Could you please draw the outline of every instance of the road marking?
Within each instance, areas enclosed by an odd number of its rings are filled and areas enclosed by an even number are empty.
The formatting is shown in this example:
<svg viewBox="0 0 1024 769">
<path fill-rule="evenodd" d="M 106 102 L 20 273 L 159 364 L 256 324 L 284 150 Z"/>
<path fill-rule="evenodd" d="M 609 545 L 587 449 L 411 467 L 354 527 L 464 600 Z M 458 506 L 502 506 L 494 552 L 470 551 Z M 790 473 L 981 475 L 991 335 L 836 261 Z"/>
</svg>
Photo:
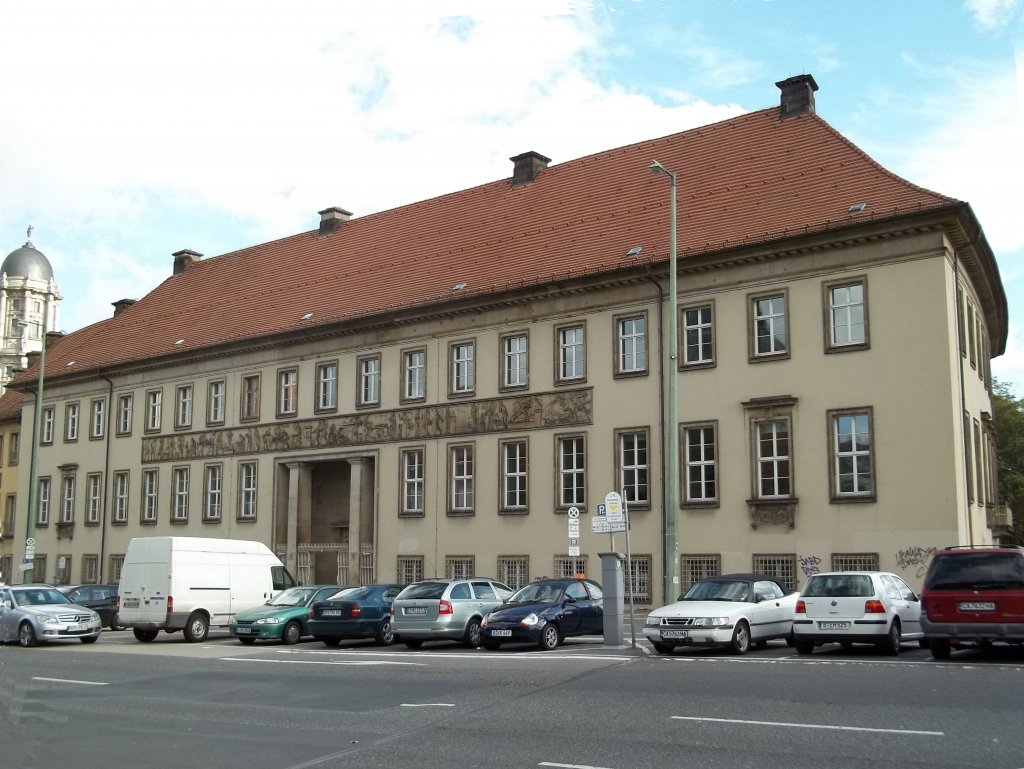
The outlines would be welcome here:
<svg viewBox="0 0 1024 769">
<path fill-rule="evenodd" d="M 582 765 L 548 762 L 540 762 L 537 766 L 556 767 L 564 769 L 607 769 L 607 768 L 588 765 Z"/>
<path fill-rule="evenodd" d="M 454 707 L 455 705 L 451 703 L 401 703 L 400 706 L 403 707 Z"/>
<path fill-rule="evenodd" d="M 239 658 L 227 657 L 221 659 L 226 661 L 255 662 L 281 664 L 326 665 L 374 666 L 386 665 L 409 666 L 422 666 L 424 663 L 402 662 L 393 662 L 380 660 L 364 661 L 343 661 L 339 660 L 331 661 L 292 660 L 264 659 L 248 657 Z"/>
<path fill-rule="evenodd" d="M 104 686 L 109 684 L 105 682 L 88 681 L 82 680 L 66 679 L 42 677 L 33 677 L 34 680 L 49 682 L 85 685 Z"/>
<path fill-rule="evenodd" d="M 945 736 L 945 732 L 937 731 L 908 730 L 845 726 L 820 724 L 805 724 L 797 723 L 717 718 L 673 716 L 670 719 L 704 722 L 730 723 L 750 725 L 782 726 L 787 727 L 865 732 L 933 736 Z"/>
</svg>

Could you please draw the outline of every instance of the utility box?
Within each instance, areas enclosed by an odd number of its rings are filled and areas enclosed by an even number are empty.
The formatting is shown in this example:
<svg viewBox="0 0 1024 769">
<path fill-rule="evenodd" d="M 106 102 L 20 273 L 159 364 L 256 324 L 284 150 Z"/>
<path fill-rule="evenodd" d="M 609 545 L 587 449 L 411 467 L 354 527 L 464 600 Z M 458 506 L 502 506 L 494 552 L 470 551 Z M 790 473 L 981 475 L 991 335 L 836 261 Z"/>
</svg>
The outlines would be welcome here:
<svg viewBox="0 0 1024 769">
<path fill-rule="evenodd" d="M 624 610 L 624 569 L 625 555 L 619 552 L 607 552 L 599 554 L 602 568 L 603 614 L 604 646 L 624 646 L 623 626 Z"/>
</svg>

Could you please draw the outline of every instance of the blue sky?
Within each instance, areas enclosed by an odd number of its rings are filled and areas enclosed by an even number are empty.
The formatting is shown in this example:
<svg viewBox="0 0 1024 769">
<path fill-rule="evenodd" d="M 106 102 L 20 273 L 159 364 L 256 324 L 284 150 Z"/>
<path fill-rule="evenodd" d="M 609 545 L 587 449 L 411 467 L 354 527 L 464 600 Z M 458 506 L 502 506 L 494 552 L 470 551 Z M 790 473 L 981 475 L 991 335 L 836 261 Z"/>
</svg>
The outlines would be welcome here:
<svg viewBox="0 0 1024 769">
<path fill-rule="evenodd" d="M 1012 322 L 1007 352 L 992 365 L 996 376 L 1021 388 L 1024 379 L 1024 241 L 1019 194 L 1024 159 L 1024 0 L 624 0 L 269 1 L 0 0 L 0 256 L 20 246 L 31 223 L 35 245 L 49 257 L 64 297 L 60 328 L 70 332 L 110 315 L 115 300 L 141 297 L 171 273 L 172 252 L 189 247 L 209 257 L 317 227 L 319 210 L 336 204 L 360 216 L 511 175 L 510 156 L 534 149 L 558 162 L 778 104 L 776 81 L 804 72 L 816 77 L 818 114 L 895 174 L 972 205 L 998 258 Z"/>
</svg>

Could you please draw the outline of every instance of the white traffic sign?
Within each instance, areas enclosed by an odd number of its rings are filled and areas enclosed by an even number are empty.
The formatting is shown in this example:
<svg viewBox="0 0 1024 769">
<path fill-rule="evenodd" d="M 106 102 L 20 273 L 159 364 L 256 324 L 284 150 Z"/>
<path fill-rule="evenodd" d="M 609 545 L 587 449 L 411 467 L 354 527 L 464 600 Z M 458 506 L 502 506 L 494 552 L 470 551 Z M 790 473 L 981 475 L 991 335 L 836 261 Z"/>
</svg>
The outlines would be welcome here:
<svg viewBox="0 0 1024 769">
<path fill-rule="evenodd" d="M 567 514 L 569 519 L 578 519 L 580 515 L 580 511 L 578 507 L 574 506 L 568 508 Z"/>
<path fill-rule="evenodd" d="M 606 513 L 608 521 L 612 524 L 621 523 L 623 520 L 623 513 L 621 497 L 617 492 L 613 491 L 607 494 L 605 498 Z"/>
</svg>

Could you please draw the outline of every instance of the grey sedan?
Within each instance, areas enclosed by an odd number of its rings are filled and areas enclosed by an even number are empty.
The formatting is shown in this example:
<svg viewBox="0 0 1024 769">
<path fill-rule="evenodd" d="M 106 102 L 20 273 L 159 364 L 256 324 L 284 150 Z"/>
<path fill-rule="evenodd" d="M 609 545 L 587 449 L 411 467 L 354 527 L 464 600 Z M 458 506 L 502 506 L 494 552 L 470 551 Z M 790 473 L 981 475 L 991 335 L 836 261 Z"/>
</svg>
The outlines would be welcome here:
<svg viewBox="0 0 1024 769">
<path fill-rule="evenodd" d="M 71 602 L 65 595 L 55 588 L 47 585 L 26 585 L 22 586 L 0 586 L 0 642 L 18 642 L 21 646 L 29 647 L 51 640 L 76 638 L 87 644 L 95 642 L 101 633 L 101 623 L 99 615 L 94 610 Z"/>
</svg>

